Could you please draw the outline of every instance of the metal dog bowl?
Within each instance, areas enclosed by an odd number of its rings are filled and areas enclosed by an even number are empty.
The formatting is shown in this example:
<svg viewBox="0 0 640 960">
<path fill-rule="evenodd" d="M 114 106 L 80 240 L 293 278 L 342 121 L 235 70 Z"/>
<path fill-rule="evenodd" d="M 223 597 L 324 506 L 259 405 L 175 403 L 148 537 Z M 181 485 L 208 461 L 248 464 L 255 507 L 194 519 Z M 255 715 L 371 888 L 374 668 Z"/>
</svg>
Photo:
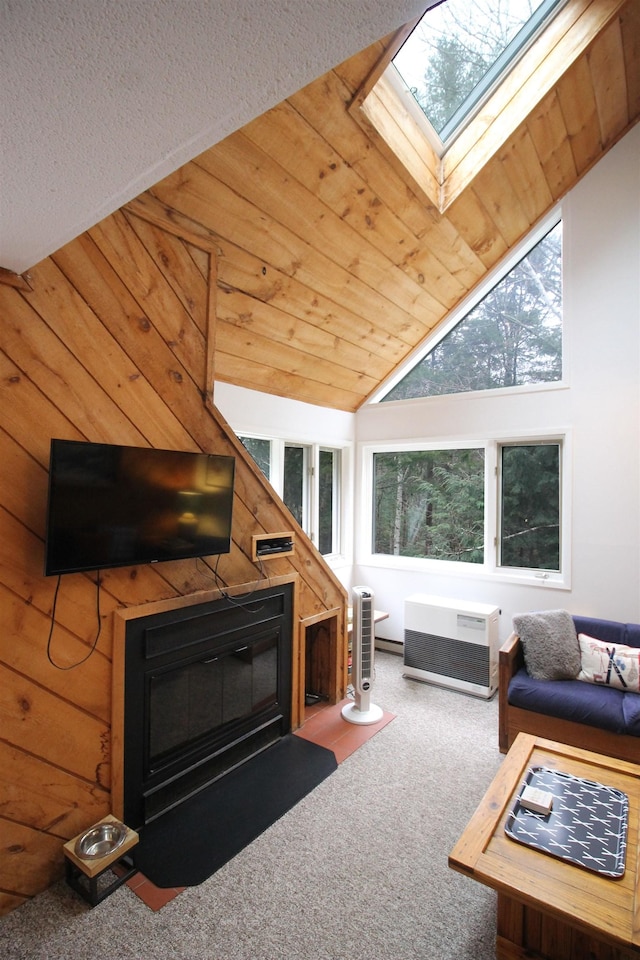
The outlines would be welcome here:
<svg viewBox="0 0 640 960">
<path fill-rule="evenodd" d="M 89 860 L 103 857 L 112 853 L 122 845 L 127 835 L 127 827 L 121 823 L 116 821 L 102 823 L 90 828 L 77 839 L 75 846 L 75 852 L 78 857 Z"/>
</svg>

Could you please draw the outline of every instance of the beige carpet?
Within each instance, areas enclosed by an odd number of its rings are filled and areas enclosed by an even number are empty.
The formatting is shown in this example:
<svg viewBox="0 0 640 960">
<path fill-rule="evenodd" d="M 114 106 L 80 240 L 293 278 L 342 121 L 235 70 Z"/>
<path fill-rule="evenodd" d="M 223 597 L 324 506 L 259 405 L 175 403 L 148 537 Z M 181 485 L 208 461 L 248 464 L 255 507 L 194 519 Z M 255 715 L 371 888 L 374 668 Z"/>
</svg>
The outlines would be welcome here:
<svg viewBox="0 0 640 960">
<path fill-rule="evenodd" d="M 348 759 L 307 797 L 201 886 L 189 888 L 156 914 L 124 886 L 92 910 L 61 882 L 0 921 L 0 955 L 7 960 L 94 960 L 136 958 L 195 960 L 477 960 L 495 958 L 495 894 L 447 868 L 447 856 L 502 761 L 497 746 L 497 704 L 403 679 L 401 658 L 378 651 L 373 701 L 397 717 Z"/>
</svg>

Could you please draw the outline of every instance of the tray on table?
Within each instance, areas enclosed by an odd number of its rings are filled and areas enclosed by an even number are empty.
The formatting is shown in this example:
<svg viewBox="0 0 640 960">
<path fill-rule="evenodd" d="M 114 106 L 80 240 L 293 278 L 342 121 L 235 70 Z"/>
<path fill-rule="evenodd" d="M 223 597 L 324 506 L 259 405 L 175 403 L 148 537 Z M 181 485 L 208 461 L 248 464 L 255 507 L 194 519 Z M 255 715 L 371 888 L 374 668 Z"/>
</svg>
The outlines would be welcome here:
<svg viewBox="0 0 640 960">
<path fill-rule="evenodd" d="M 624 875 L 628 825 L 628 798 L 625 793 L 599 783 L 541 766 L 534 766 L 529 769 L 505 825 L 505 832 L 511 839 L 563 860 L 611 878 L 619 878 Z M 520 798 L 527 785 L 553 794 L 553 805 L 549 814 L 534 813 L 521 805 Z"/>
</svg>

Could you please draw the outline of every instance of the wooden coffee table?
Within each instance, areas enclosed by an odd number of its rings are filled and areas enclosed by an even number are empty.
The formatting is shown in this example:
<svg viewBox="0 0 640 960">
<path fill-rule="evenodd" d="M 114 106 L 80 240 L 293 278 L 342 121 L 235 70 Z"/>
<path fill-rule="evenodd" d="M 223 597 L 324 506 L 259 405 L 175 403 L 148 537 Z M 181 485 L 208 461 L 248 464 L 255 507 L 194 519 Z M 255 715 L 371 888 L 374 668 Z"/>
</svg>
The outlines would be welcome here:
<svg viewBox="0 0 640 960">
<path fill-rule="evenodd" d="M 636 960 L 640 955 L 639 831 L 640 827 L 640 766 L 530 735 L 520 733 L 513 744 L 492 784 L 449 857 L 450 867 L 498 891 L 496 958 L 500 960 L 521 960 L 525 957 L 553 960 Z M 629 819 L 625 874 L 617 880 L 602 876 L 512 840 L 505 833 L 505 823 L 528 770 L 537 764 L 624 791 L 629 799 Z"/>
</svg>

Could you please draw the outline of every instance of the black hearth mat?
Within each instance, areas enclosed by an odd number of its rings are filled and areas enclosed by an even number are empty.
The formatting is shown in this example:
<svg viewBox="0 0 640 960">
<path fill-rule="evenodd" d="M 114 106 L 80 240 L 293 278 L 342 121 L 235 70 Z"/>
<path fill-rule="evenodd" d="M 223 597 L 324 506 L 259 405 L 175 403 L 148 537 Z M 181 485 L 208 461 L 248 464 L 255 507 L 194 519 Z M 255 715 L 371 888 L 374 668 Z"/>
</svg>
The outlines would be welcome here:
<svg viewBox="0 0 640 960">
<path fill-rule="evenodd" d="M 282 816 L 336 769 L 338 764 L 332 751 L 294 735 L 287 735 L 278 742 L 140 830 L 140 841 L 134 851 L 136 868 L 159 888 L 194 886 L 203 882 Z"/>
</svg>

